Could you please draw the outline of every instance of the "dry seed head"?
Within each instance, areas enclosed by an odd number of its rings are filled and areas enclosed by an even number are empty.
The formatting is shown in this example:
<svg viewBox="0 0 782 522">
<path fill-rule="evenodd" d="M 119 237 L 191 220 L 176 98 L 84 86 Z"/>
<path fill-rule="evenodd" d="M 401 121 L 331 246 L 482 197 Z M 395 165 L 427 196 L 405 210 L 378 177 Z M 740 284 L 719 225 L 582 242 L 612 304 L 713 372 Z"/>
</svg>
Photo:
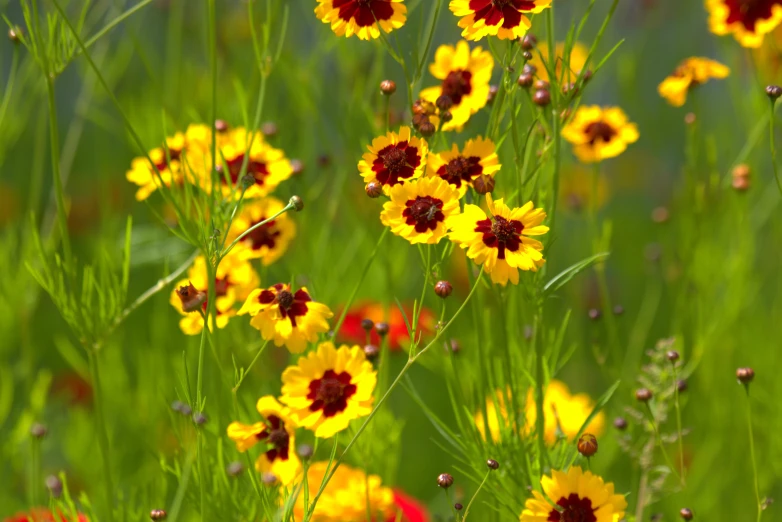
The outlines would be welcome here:
<svg viewBox="0 0 782 522">
<path fill-rule="evenodd" d="M 774 102 L 782 95 L 782 87 L 775 85 L 770 85 L 765 88 L 766 95 Z"/>
<path fill-rule="evenodd" d="M 592 434 L 584 433 L 579 439 L 577 443 L 577 448 L 580 454 L 587 458 L 591 457 L 597 453 L 598 449 L 598 442 L 596 437 Z"/>
<path fill-rule="evenodd" d="M 389 96 L 395 93 L 397 88 L 395 82 L 391 80 L 383 80 L 380 84 L 380 88 L 382 95 Z"/>
<path fill-rule="evenodd" d="M 168 517 L 166 511 L 162 510 L 155 509 L 150 512 L 150 518 L 155 521 L 164 520 Z"/>
<path fill-rule="evenodd" d="M 744 367 L 736 369 L 736 376 L 738 380 L 741 384 L 747 385 L 753 381 L 755 374 L 753 369 L 748 367 Z"/>
<path fill-rule="evenodd" d="M 685 520 L 692 520 L 694 515 L 692 511 L 688 508 L 682 508 L 679 513 L 680 513 L 681 518 Z"/>
<path fill-rule="evenodd" d="M 477 193 L 483 195 L 489 193 L 493 191 L 495 186 L 495 179 L 491 176 L 485 175 L 481 175 L 473 181 L 473 187 Z"/>
<path fill-rule="evenodd" d="M 488 459 L 487 461 L 487 465 L 490 470 L 496 470 L 500 467 L 499 462 L 493 459 Z"/>
<path fill-rule="evenodd" d="M 366 185 L 365 190 L 367 196 L 374 199 L 379 197 L 383 192 L 382 188 L 382 184 L 376 181 L 371 181 Z"/>
<path fill-rule="evenodd" d="M 652 391 L 647 388 L 641 388 L 635 391 L 635 396 L 638 401 L 646 403 L 653 397 Z"/>
<path fill-rule="evenodd" d="M 435 292 L 439 297 L 444 299 L 450 296 L 453 289 L 451 283 L 445 280 L 441 280 L 436 283 L 434 287 Z"/>
<path fill-rule="evenodd" d="M 441 473 L 437 478 L 437 485 L 442 488 L 446 489 L 452 486 L 454 481 L 453 476 L 447 473 Z"/>
<path fill-rule="evenodd" d="M 544 107 L 549 105 L 551 101 L 551 97 L 549 91 L 545 89 L 539 89 L 534 92 L 533 98 L 533 102 L 540 107 Z"/>
</svg>

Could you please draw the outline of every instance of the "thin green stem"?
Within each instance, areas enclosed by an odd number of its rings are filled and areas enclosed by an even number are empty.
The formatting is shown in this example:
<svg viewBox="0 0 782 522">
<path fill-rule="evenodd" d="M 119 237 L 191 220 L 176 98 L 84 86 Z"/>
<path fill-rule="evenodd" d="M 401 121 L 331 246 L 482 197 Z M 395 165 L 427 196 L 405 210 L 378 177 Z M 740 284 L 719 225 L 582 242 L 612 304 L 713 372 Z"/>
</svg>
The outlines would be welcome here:
<svg viewBox="0 0 782 522">
<path fill-rule="evenodd" d="M 100 453 L 103 466 L 103 480 L 105 489 L 106 513 L 106 519 L 110 522 L 114 521 L 114 489 L 111 470 L 110 453 L 110 446 L 104 413 L 104 404 L 103 400 L 99 366 L 97 358 L 98 354 L 92 350 L 88 350 L 89 368 L 92 382 L 94 397 L 94 404 L 96 428 Z"/>
<path fill-rule="evenodd" d="M 51 154 L 52 169 L 54 181 L 55 194 L 57 205 L 57 214 L 64 254 L 65 266 L 70 270 L 70 264 L 72 257 L 71 247 L 67 224 L 67 217 L 63 184 L 60 169 L 60 149 L 58 123 L 54 89 L 54 82 L 53 78 L 47 75 L 46 81 L 48 98 Z"/>
<path fill-rule="evenodd" d="M 232 390 L 233 393 L 236 394 L 244 379 L 264 351 L 269 342 L 270 341 L 265 341 L 261 346 L 259 350 L 254 357 L 248 366 L 245 370 L 241 377 Z"/>
<path fill-rule="evenodd" d="M 769 127 L 770 147 L 772 167 L 776 183 L 782 196 L 782 182 L 779 176 L 776 159 L 775 132 L 775 120 L 774 116 L 775 100 L 771 100 L 770 105 Z"/>
<path fill-rule="evenodd" d="M 759 488 L 758 473 L 754 442 L 754 436 L 751 409 L 751 402 L 748 386 L 746 389 L 746 397 L 747 403 L 746 407 L 749 439 L 750 452 L 753 471 L 753 475 L 754 487 L 757 505 L 757 521 L 760 522 L 763 510 L 763 503 L 760 495 Z"/>
<path fill-rule="evenodd" d="M 542 314 L 542 310 L 539 309 L 535 322 L 534 331 L 535 359 L 535 383 L 536 429 L 538 456 L 539 474 L 542 477 L 545 471 L 545 459 L 546 455 L 544 406 L 545 380 L 543 360 L 543 342 L 540 334 L 543 328 Z"/>
<path fill-rule="evenodd" d="M 647 401 L 645 404 L 648 415 L 655 434 L 656 441 L 660 450 L 663 455 L 667 465 L 672 472 L 681 480 L 680 476 L 672 462 L 663 444 L 662 440 L 657 424 L 650 406 Z"/>
<path fill-rule="evenodd" d="M 112 29 L 129 17 L 147 5 L 153 2 L 155 0 L 142 0 L 137 4 L 124 12 L 115 18 L 99 31 L 95 35 L 85 42 L 84 47 L 89 48 Z"/>
<path fill-rule="evenodd" d="M 673 368 L 674 403 L 676 413 L 677 431 L 678 446 L 679 448 L 681 483 L 682 487 L 685 487 L 686 468 L 685 470 L 683 443 L 683 436 L 681 414 L 679 389 L 677 375 L 677 369 L 674 363 Z"/>
<path fill-rule="evenodd" d="M 245 237 L 258 228 L 272 221 L 284 213 L 294 208 L 293 202 L 289 201 L 288 205 L 278 212 L 270 217 L 252 226 L 242 233 L 226 248 L 221 252 L 218 259 L 224 258 L 235 246 L 238 243 Z"/>
<path fill-rule="evenodd" d="M 31 506 L 39 506 L 39 494 L 41 483 L 40 450 L 40 438 L 32 435 L 31 440 L 30 473 L 30 498 Z"/>
<path fill-rule="evenodd" d="M 489 470 L 484 477 L 478 488 L 476 490 L 467 506 L 463 517 L 462 522 L 466 522 L 471 507 L 473 503 L 482 489 L 488 478 L 488 477 L 492 472 L 492 470 Z"/>
</svg>

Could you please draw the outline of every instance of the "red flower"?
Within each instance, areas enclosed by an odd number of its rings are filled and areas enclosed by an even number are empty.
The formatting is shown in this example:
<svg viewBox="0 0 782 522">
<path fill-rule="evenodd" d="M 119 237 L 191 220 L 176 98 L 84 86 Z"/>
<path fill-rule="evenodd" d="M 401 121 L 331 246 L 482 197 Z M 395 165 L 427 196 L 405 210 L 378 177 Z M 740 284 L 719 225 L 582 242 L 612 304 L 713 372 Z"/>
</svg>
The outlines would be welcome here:
<svg viewBox="0 0 782 522">
<path fill-rule="evenodd" d="M 429 515 L 426 509 L 421 503 L 398 490 L 394 490 L 394 502 L 397 508 L 402 514 L 401 522 L 429 522 Z M 394 515 L 386 522 L 396 522 L 396 512 Z"/>
<path fill-rule="evenodd" d="M 412 322 L 412 308 L 405 308 L 404 315 L 395 304 L 388 309 L 388 318 L 386 319 L 385 307 L 378 303 L 364 303 L 353 307 L 347 314 L 338 334 L 338 342 L 343 343 L 364 345 L 366 341 L 366 334 L 361 325 L 362 319 L 369 319 L 375 322 L 387 322 L 389 326 L 388 341 L 391 350 L 400 350 L 409 343 L 409 336 L 405 318 Z M 424 308 L 420 314 L 417 336 L 423 335 L 424 337 L 432 334 L 436 320 L 436 316 L 431 310 Z M 370 343 L 380 346 L 381 339 L 373 328 L 370 335 Z"/>
<path fill-rule="evenodd" d="M 67 518 L 61 511 L 58 516 L 49 510 L 42 508 L 34 508 L 28 513 L 19 513 L 3 520 L 6 522 L 89 522 L 86 516 L 82 514 L 78 515 L 77 519 Z"/>
</svg>

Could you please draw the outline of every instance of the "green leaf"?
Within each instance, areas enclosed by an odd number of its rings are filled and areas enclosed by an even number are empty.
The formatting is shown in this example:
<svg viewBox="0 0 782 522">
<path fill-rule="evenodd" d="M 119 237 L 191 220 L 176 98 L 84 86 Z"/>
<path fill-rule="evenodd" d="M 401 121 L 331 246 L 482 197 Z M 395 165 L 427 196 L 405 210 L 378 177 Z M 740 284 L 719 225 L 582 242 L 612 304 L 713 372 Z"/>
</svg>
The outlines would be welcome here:
<svg viewBox="0 0 782 522">
<path fill-rule="evenodd" d="M 587 258 L 567 268 L 551 279 L 544 287 L 543 292 L 546 296 L 560 289 L 578 274 L 594 264 L 607 258 L 611 254 L 608 252 L 603 252 Z"/>
</svg>

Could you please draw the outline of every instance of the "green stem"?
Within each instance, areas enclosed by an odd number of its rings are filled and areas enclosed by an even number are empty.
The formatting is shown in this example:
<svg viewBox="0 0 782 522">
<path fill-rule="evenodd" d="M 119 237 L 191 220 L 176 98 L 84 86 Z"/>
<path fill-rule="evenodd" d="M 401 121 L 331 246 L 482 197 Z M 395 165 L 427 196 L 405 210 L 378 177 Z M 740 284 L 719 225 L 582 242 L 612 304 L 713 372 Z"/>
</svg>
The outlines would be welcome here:
<svg viewBox="0 0 782 522">
<path fill-rule="evenodd" d="M 747 387 L 746 399 L 747 397 L 747 417 L 749 437 L 749 442 L 751 459 L 753 471 L 753 475 L 754 487 L 757 504 L 757 521 L 760 522 L 762 516 L 763 504 L 760 497 L 757 465 L 755 452 L 753 426 L 752 422 L 750 394 Z"/>
<path fill-rule="evenodd" d="M 674 400 L 675 412 L 676 410 L 677 433 L 678 445 L 679 449 L 681 481 L 682 488 L 685 486 L 685 481 L 686 471 L 684 461 L 683 438 L 681 415 L 679 390 L 677 376 L 677 370 L 674 364 L 673 369 Z"/>
<path fill-rule="evenodd" d="M 775 180 L 781 195 L 782 195 L 782 182 L 779 177 L 776 159 L 775 134 L 774 124 L 775 120 L 774 116 L 775 100 L 771 100 L 770 110 L 769 125 L 770 146 L 772 165 Z"/>
<path fill-rule="evenodd" d="M 465 522 L 468 516 L 471 507 L 473 503 L 482 489 L 485 483 L 492 471 L 490 469 L 484 477 L 482 481 L 477 489 L 473 495 L 465 510 L 465 513 L 462 519 L 462 522 Z"/>
<path fill-rule="evenodd" d="M 269 342 L 270 341 L 264 341 L 259 350 L 254 357 L 251 362 L 246 369 L 241 377 L 232 390 L 233 393 L 236 394 L 244 379 L 264 351 Z"/>
<path fill-rule="evenodd" d="M 103 467 L 103 480 L 105 488 L 105 497 L 107 511 L 106 518 L 111 522 L 114 520 L 114 489 L 111 471 L 110 454 L 110 446 L 104 413 L 104 408 L 98 360 L 97 361 L 98 354 L 92 350 L 88 350 L 89 366 L 93 389 L 96 428 Z"/>
<path fill-rule="evenodd" d="M 219 258 L 220 259 L 224 258 L 235 246 L 238 243 L 245 237 L 258 228 L 272 221 L 284 213 L 294 208 L 293 202 L 289 201 L 288 205 L 272 216 L 252 226 L 242 233 L 226 248 L 220 253 Z"/>
<path fill-rule="evenodd" d="M 54 82 L 53 78 L 47 75 L 46 81 L 48 98 L 50 135 L 51 157 L 55 194 L 57 205 L 57 214 L 63 248 L 65 265 L 70 272 L 70 264 L 72 257 L 71 245 L 67 225 L 67 218 L 64 191 L 60 169 L 60 150 L 58 124 L 54 88 Z"/>
<path fill-rule="evenodd" d="M 40 505 L 39 500 L 39 494 L 41 482 L 40 451 L 40 438 L 33 436 L 31 440 L 30 475 L 30 498 L 31 506 L 35 507 Z"/>
<path fill-rule="evenodd" d="M 545 440 L 544 396 L 545 390 L 545 379 L 543 361 L 543 343 L 541 334 L 543 326 L 542 315 L 542 306 L 539 306 L 539 310 L 536 318 L 534 330 L 535 357 L 536 373 L 535 380 L 536 392 L 535 396 L 536 414 L 536 429 L 538 452 L 539 476 L 544 476 L 546 451 Z"/>
<path fill-rule="evenodd" d="M 663 455 L 667 465 L 676 476 L 681 479 L 681 478 L 675 467 L 669 457 L 668 454 L 663 445 L 662 439 L 659 432 L 657 424 L 650 406 L 647 401 L 645 404 L 648 415 L 653 428 L 656 440 L 659 448 Z"/>
</svg>

